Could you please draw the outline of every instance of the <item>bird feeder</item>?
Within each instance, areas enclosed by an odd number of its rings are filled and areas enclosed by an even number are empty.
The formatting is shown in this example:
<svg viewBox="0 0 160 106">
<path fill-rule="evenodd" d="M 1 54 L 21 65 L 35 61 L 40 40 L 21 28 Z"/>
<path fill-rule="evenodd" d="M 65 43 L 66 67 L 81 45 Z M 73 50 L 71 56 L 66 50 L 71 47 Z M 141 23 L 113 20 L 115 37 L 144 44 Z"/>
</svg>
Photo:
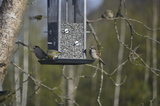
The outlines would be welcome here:
<svg viewBox="0 0 160 106">
<path fill-rule="evenodd" d="M 91 59 L 86 59 L 86 0 L 48 0 L 48 50 L 56 50 L 61 52 L 57 59 L 42 60 L 38 61 L 42 64 L 61 64 L 68 65 L 87 64 L 92 63 L 95 61 Z"/>
</svg>

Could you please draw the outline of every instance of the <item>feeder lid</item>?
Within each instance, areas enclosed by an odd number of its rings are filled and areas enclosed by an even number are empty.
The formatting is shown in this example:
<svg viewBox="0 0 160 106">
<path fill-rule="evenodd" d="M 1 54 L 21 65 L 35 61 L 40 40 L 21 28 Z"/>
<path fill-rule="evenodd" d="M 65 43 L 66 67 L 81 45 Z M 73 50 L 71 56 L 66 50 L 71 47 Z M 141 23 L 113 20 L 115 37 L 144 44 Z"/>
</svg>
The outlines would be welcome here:
<svg viewBox="0 0 160 106">
<path fill-rule="evenodd" d="M 48 65 L 46 64 L 51 65 L 75 65 L 86 64 L 90 64 L 94 62 L 96 60 L 92 59 L 57 59 L 53 60 L 51 59 L 47 59 L 45 60 L 39 60 L 40 65 L 41 64 L 42 64 L 46 65 L 44 64 Z"/>
</svg>

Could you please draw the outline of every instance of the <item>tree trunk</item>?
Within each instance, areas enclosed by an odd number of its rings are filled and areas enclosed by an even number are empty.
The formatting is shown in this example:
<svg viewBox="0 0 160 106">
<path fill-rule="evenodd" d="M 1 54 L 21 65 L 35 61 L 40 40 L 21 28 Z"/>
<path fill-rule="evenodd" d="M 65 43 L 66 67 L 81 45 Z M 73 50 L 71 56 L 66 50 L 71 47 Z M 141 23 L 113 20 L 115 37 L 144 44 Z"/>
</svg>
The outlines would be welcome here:
<svg viewBox="0 0 160 106">
<path fill-rule="evenodd" d="M 146 47 L 147 51 L 146 49 L 147 54 L 146 58 L 146 62 L 150 67 L 150 63 L 151 49 L 151 43 L 150 39 L 146 39 Z M 144 78 L 145 83 L 146 85 L 149 79 L 149 70 L 150 69 L 146 68 L 145 75 L 145 80 Z M 148 32 L 147 35 L 149 35 Z"/>
<path fill-rule="evenodd" d="M 158 20 L 157 18 L 158 14 L 157 9 L 157 0 L 153 0 L 153 28 L 156 28 Z M 152 41 L 152 48 L 153 62 L 153 68 L 157 68 L 157 47 L 155 46 L 157 46 L 155 41 Z M 157 106 L 157 101 L 158 100 L 154 100 L 154 99 L 157 99 L 157 76 L 155 75 L 153 75 L 153 96 L 153 100 L 155 101 L 154 104 L 154 106 Z M 157 39 L 157 31 L 153 31 L 153 39 Z"/>
<path fill-rule="evenodd" d="M 3 0 L 2 4 L 0 8 L 0 64 L 4 63 L 5 65 L 0 67 L 0 79 L 3 84 L 3 82 L 5 78 L 5 76 L 7 72 L 7 68 L 9 65 L 11 56 L 14 49 L 15 41 L 21 25 L 23 14 L 25 10 L 26 5 L 28 0 Z"/>
<path fill-rule="evenodd" d="M 27 99 L 28 85 L 28 81 L 25 81 L 28 79 L 28 75 L 24 74 L 23 75 L 23 82 L 24 82 L 26 83 L 23 83 L 22 94 L 22 104 L 20 105 L 25 106 L 27 105 Z M 24 69 L 26 73 L 28 73 L 29 67 L 28 56 L 29 58 L 28 49 L 29 48 L 23 47 L 23 58 L 24 56 L 23 61 Z M 28 44 L 29 39 L 28 41 L 29 38 L 28 36 L 29 36 L 28 32 L 28 28 L 26 27 L 29 27 L 28 22 L 28 18 L 25 18 L 29 15 L 27 14 L 23 15 L 25 16 L 24 21 L 24 26 L 23 24 L 24 29 L 27 29 L 25 30 L 24 30 L 24 34 L 23 39 L 25 40 L 23 40 L 25 44 L 29 45 Z"/>
<path fill-rule="evenodd" d="M 74 85 L 74 80 L 65 80 L 67 81 L 66 84 L 66 94 L 67 98 L 70 98 L 66 100 L 66 106 L 74 106 L 73 99 L 74 101 L 74 90 L 75 92 Z M 69 78 L 74 78 L 74 71 L 75 71 L 73 66 L 72 65 L 68 65 L 70 66 L 67 66 L 67 74 Z"/>
<path fill-rule="evenodd" d="M 14 75 L 15 81 L 15 90 L 19 89 L 20 85 L 20 78 L 19 77 L 20 73 L 18 68 L 17 70 L 16 66 L 14 70 L 15 70 L 15 77 Z M 20 90 L 19 90 L 15 92 L 16 98 L 15 105 L 13 106 L 21 106 L 21 94 Z M 20 54 L 18 50 L 14 56 L 14 60 L 17 65 L 21 64 L 20 63 L 19 58 L 20 60 L 19 56 Z"/>
<path fill-rule="evenodd" d="M 120 90 L 120 86 L 116 86 L 115 89 L 114 102 L 114 106 L 119 106 L 119 100 Z M 123 59 L 124 45 L 122 45 L 120 44 L 118 56 L 118 66 L 121 64 Z M 123 43 L 125 40 L 125 22 L 123 19 L 121 22 L 121 38 L 120 38 Z M 121 75 L 122 67 L 120 67 L 117 72 L 116 81 L 116 83 L 121 83 Z"/>
<path fill-rule="evenodd" d="M 36 92 L 36 95 L 35 95 L 35 106 L 40 106 L 41 104 L 40 94 L 39 93 L 40 93 L 41 89 L 39 88 L 39 86 L 35 86 L 34 89 L 37 90 Z M 34 75 L 35 74 L 35 77 L 37 81 L 39 81 L 40 82 L 40 73 L 39 72 L 41 70 L 41 68 L 37 62 Z M 37 90 L 38 89 L 38 90 Z"/>
</svg>

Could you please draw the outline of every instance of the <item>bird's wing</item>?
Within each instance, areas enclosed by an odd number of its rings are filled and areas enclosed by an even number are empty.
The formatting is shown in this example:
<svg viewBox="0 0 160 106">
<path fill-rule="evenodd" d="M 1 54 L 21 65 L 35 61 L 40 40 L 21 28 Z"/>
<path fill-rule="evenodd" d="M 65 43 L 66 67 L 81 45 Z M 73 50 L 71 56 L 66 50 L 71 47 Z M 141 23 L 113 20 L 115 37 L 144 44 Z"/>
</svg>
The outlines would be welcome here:
<svg viewBox="0 0 160 106">
<path fill-rule="evenodd" d="M 99 52 L 96 50 L 96 54 L 100 57 L 101 56 Z"/>
</svg>

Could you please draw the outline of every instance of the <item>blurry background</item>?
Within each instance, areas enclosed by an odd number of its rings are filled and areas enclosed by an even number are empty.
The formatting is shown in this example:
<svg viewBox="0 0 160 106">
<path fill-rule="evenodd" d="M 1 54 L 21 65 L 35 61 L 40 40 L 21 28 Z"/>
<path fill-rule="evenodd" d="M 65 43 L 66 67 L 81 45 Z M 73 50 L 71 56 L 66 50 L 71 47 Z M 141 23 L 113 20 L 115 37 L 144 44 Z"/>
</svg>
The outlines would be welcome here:
<svg viewBox="0 0 160 106">
<path fill-rule="evenodd" d="M 68 106 L 78 105 L 81 106 L 98 106 L 97 99 L 101 80 L 100 76 L 101 74 L 99 70 L 93 78 L 77 78 L 78 76 L 92 76 L 95 72 L 96 69 L 85 65 L 68 66 L 56 65 L 41 65 L 38 61 L 34 54 L 25 47 L 21 45 L 15 45 L 15 51 L 16 51 L 13 55 L 12 59 L 17 65 L 21 67 L 30 74 L 37 80 L 51 88 L 57 87 L 54 93 L 50 90 L 43 87 L 38 87 L 32 80 L 15 68 L 11 64 L 8 70 L 8 73 L 4 82 L 3 86 L 5 90 L 9 90 L 13 91 L 18 88 L 20 88 L 12 98 L 7 99 L 4 103 L 8 106 L 30 106 L 58 106 L 58 103 L 62 103 L 61 99 L 55 94 L 62 96 L 63 102 Z M 142 67 L 135 65 L 130 62 L 128 62 L 111 76 L 113 80 L 118 82 L 122 82 L 127 75 L 127 78 L 122 85 L 117 87 L 109 77 L 105 75 L 104 76 L 102 91 L 100 100 L 103 106 L 136 106 L 140 105 L 149 106 L 151 103 L 154 106 L 160 106 L 160 91 L 158 88 L 160 85 L 160 78 L 155 76 L 148 68 Z M 122 45 L 118 42 L 116 34 L 114 27 L 114 20 L 102 20 L 92 23 L 92 24 L 97 35 L 102 45 L 102 57 L 106 64 L 104 67 L 104 71 L 108 73 L 112 73 L 121 63 L 128 59 L 129 51 Z M 40 46 L 44 51 L 47 51 L 47 33 L 43 33 L 47 30 L 47 17 L 39 21 L 35 20 L 30 20 L 29 17 L 38 15 L 42 15 L 47 16 L 47 0 L 28 0 L 29 3 L 35 2 L 27 6 L 27 10 L 24 16 L 24 20 L 17 39 L 32 47 L 36 45 Z M 138 20 L 151 28 L 155 28 L 159 27 L 159 17 L 160 1 L 156 0 L 126 0 L 125 4 L 127 12 L 127 17 L 129 18 Z M 160 61 L 160 53 L 159 48 L 160 44 L 151 39 L 150 40 L 145 37 L 138 36 L 137 34 L 133 33 L 133 48 L 140 46 L 136 51 L 145 62 L 151 67 L 155 68 L 160 69 L 160 67 L 158 64 Z M 104 11 L 108 9 L 113 11 L 115 16 L 119 6 L 120 0 L 87 0 L 87 17 L 90 21 L 101 17 L 101 15 Z M 131 34 L 130 32 L 129 25 L 124 22 L 126 21 L 117 20 L 117 24 L 120 34 L 120 38 L 128 45 L 130 45 Z M 152 38 L 152 37 L 157 35 L 156 39 L 160 42 L 160 37 L 158 36 L 160 32 L 159 30 L 152 32 L 154 31 L 149 30 L 142 25 L 132 20 L 131 22 L 134 28 L 139 34 L 143 35 L 147 35 Z M 96 46 L 96 43 L 92 34 L 87 34 L 87 49 L 92 45 Z M 62 74 L 63 71 L 66 76 L 74 78 L 75 76 L 76 78 L 75 80 L 67 80 Z M 121 14 L 125 14 L 124 7 Z M 137 60 L 139 64 L 143 64 L 140 60 Z M 150 102 L 154 99 L 153 103 Z M 96 66 L 96 63 L 92 64 Z M 86 57 L 90 58 L 89 56 Z"/>
</svg>

